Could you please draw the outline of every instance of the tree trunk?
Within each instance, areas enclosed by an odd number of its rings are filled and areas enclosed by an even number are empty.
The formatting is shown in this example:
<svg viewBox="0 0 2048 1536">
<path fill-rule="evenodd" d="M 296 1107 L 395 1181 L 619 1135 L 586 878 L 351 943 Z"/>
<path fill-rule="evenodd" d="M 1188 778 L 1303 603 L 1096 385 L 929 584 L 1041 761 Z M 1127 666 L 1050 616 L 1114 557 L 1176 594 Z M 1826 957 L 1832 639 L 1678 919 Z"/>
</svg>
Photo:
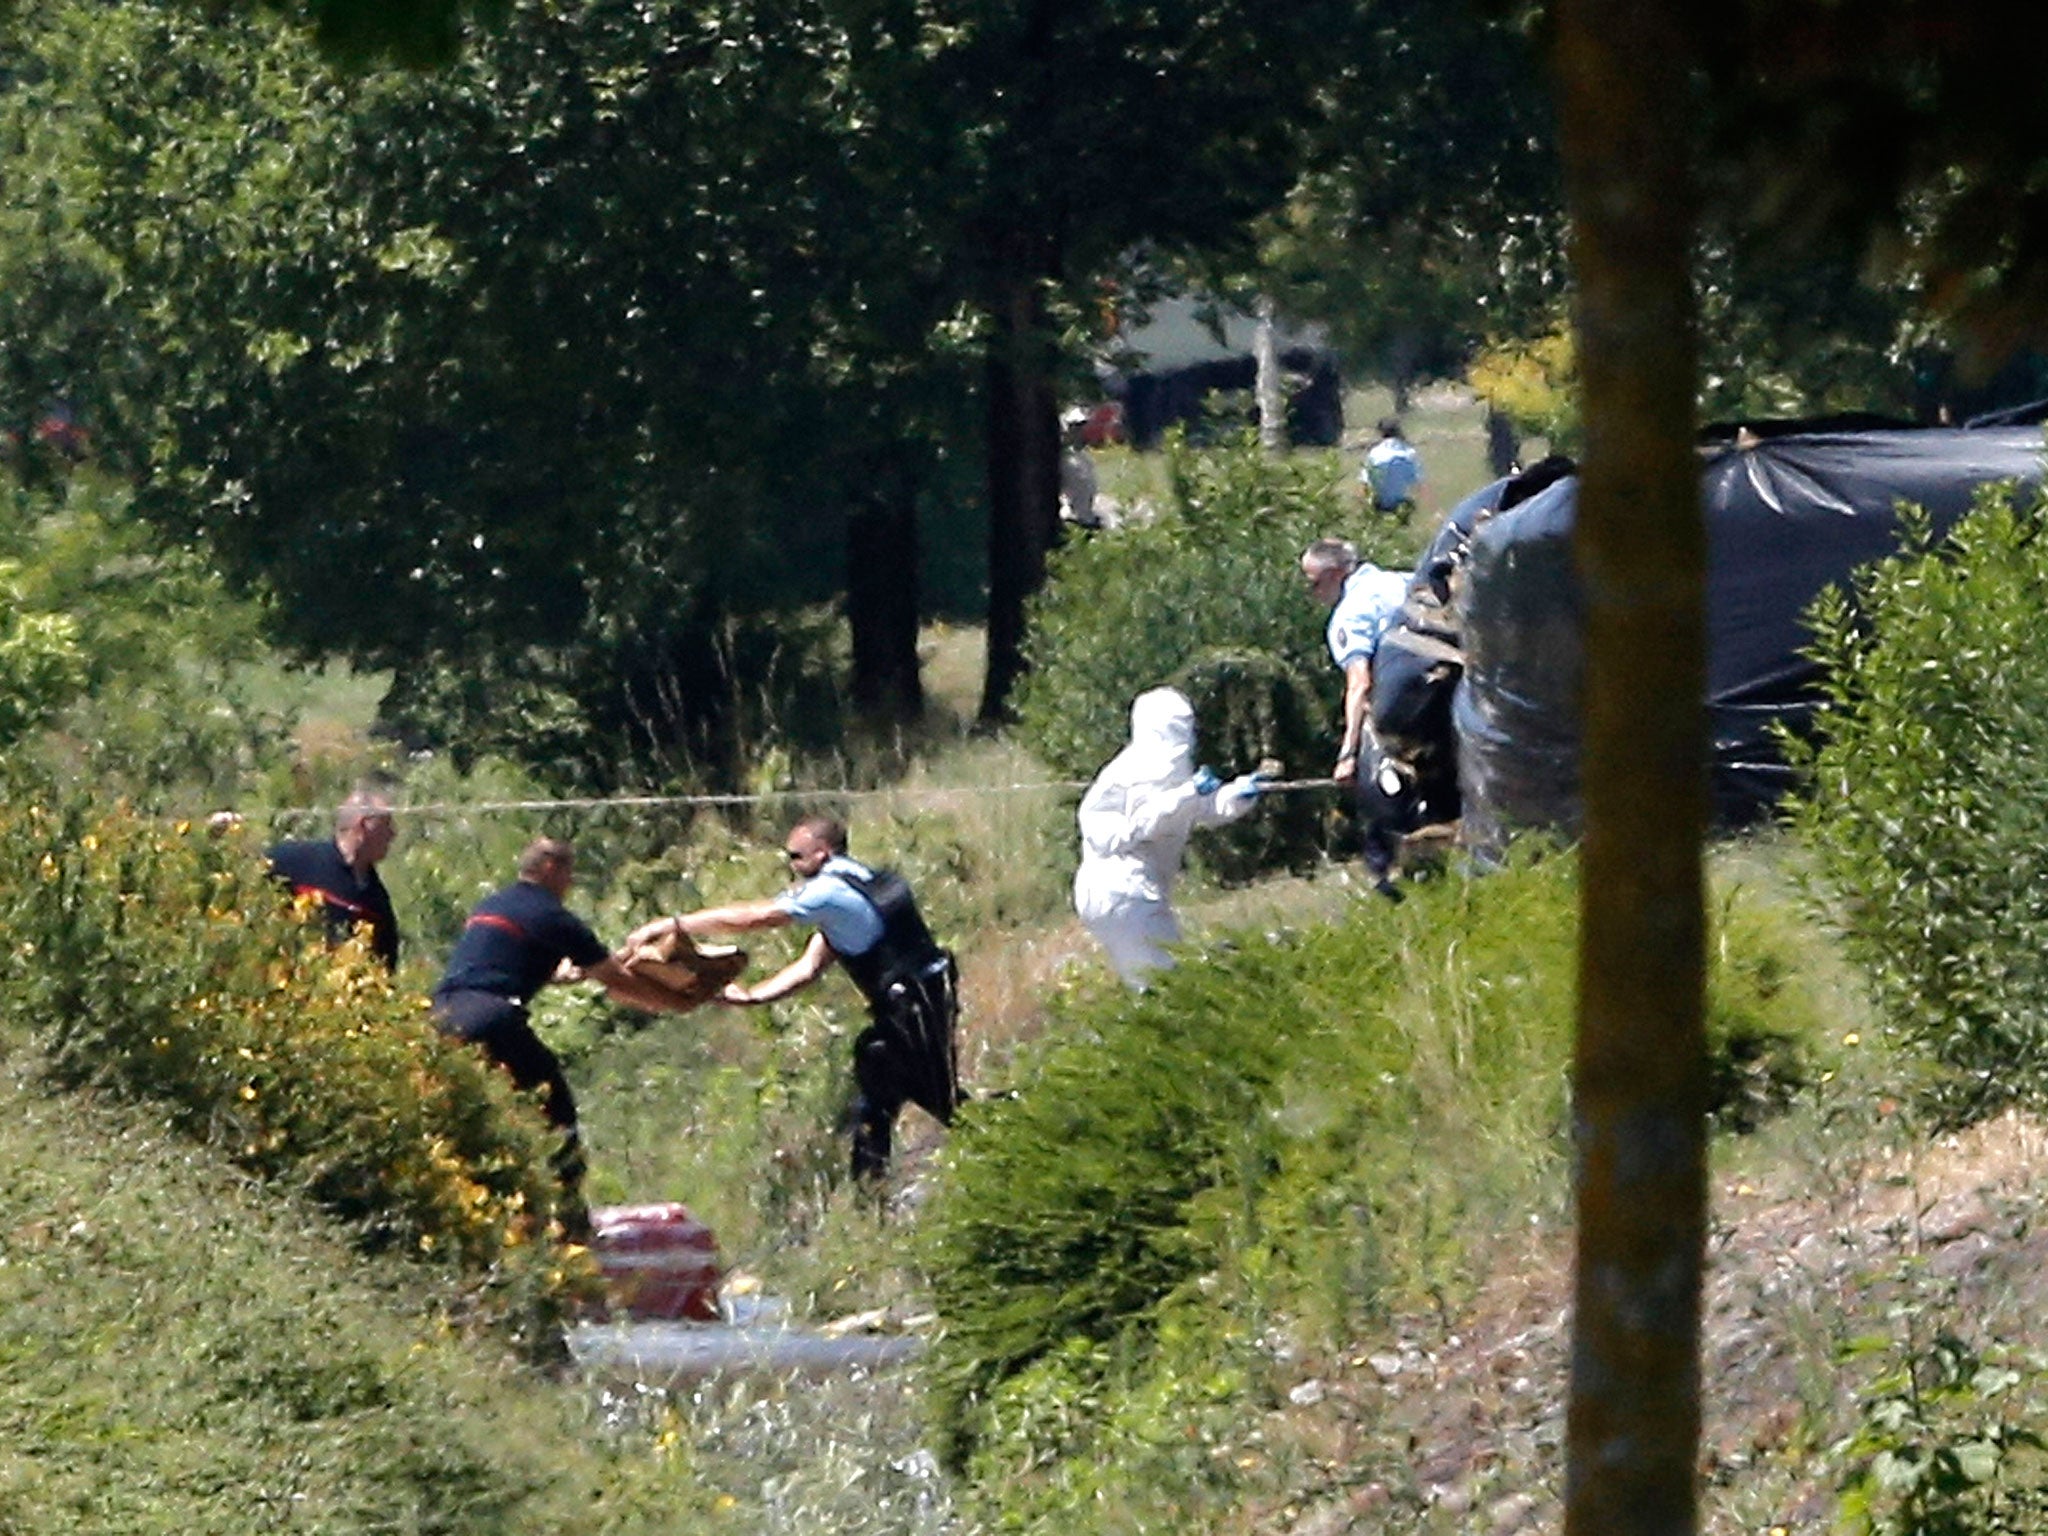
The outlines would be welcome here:
<svg viewBox="0 0 2048 1536">
<path fill-rule="evenodd" d="M 1520 456 L 1520 440 L 1513 424 L 1508 417 L 1489 406 L 1485 416 L 1485 428 L 1489 468 L 1495 477 L 1504 477 L 1514 472 Z"/>
<path fill-rule="evenodd" d="M 1700 1296 L 1706 1207 L 1702 848 L 1706 820 L 1704 578 L 1706 547 L 1693 442 L 1696 357 L 1688 264 L 1693 218 L 1685 129 L 1690 47 L 1677 0 L 1560 0 L 1553 14 L 1559 115 L 1575 284 L 1586 443 L 1576 519 L 1577 554 L 1586 601 L 1583 848 L 1575 1112 L 1578 1224 L 1565 1527 L 1570 1536 L 1674 1536 L 1696 1530 Z"/>
<path fill-rule="evenodd" d="M 917 503 L 917 476 L 901 464 L 881 465 L 864 488 L 848 524 L 846 612 L 851 636 L 852 662 L 851 692 L 855 709 L 872 723 L 913 723 L 924 711 L 918 648 L 920 609 L 920 554 Z"/>
<path fill-rule="evenodd" d="M 1418 377 L 1418 360 L 1421 354 L 1421 339 L 1414 331 L 1404 328 L 1396 331 L 1389 345 L 1388 358 L 1392 411 L 1397 416 L 1405 415 L 1411 408 L 1413 387 Z"/>
<path fill-rule="evenodd" d="M 988 419 L 989 595 L 985 684 L 979 712 L 983 724 L 998 724 L 1009 718 L 1009 696 L 1024 667 L 1023 648 L 1026 601 L 1044 584 L 1047 554 L 1059 537 L 1059 432 L 1052 364 L 1053 347 L 1037 279 L 1017 276 L 1005 284 L 993 315 L 996 331 L 989 356 L 987 398 Z"/>
<path fill-rule="evenodd" d="M 1262 295 L 1258 300 L 1254 347 L 1255 367 L 1255 396 L 1257 408 L 1259 440 L 1263 449 L 1270 453 L 1280 453 L 1288 445 L 1287 395 L 1280 364 L 1274 302 Z"/>
</svg>

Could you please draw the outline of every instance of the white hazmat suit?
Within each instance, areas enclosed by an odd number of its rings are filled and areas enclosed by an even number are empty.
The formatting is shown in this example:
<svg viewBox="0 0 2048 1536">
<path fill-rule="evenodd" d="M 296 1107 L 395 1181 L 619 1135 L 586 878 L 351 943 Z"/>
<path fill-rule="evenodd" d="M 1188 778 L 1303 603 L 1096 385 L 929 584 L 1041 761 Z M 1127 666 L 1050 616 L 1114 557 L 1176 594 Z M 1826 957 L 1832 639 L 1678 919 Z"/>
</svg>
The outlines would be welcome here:
<svg viewBox="0 0 2048 1536">
<path fill-rule="evenodd" d="M 1150 972 L 1174 964 L 1166 948 L 1182 937 L 1170 900 L 1190 834 L 1197 827 L 1231 822 L 1251 811 L 1261 789 L 1256 775 L 1245 775 L 1220 786 L 1198 784 L 1193 756 L 1195 715 L 1188 699 L 1172 688 L 1154 688 L 1132 702 L 1130 743 L 1095 776 L 1077 812 L 1083 852 L 1074 887 L 1075 909 L 1126 984 L 1141 991 Z"/>
</svg>

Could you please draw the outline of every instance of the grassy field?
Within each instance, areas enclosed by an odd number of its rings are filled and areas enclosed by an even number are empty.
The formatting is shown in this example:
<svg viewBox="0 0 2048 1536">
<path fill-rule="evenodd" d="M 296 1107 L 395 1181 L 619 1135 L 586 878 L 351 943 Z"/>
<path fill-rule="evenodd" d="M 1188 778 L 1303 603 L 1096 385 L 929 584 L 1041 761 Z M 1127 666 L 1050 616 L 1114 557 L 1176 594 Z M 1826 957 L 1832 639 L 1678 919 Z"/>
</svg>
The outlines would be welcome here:
<svg viewBox="0 0 2048 1536">
<path fill-rule="evenodd" d="M 1417 388 L 1401 421 L 1424 464 L 1425 477 L 1417 496 L 1417 535 L 1433 530 L 1443 513 L 1463 497 L 1493 478 L 1487 462 L 1483 408 L 1461 384 L 1432 382 Z M 1327 460 L 1331 483 L 1354 495 L 1365 450 L 1377 439 L 1377 421 L 1394 413 L 1391 392 L 1381 386 L 1352 389 L 1344 400 L 1345 431 L 1337 449 L 1298 451 Z M 1094 451 L 1101 491 L 1124 506 L 1161 505 L 1168 499 L 1165 456 L 1114 446 Z M 1542 444 L 1539 439 L 1524 445 L 1525 461 L 1541 454 Z"/>
<path fill-rule="evenodd" d="M 0 1075 L 0 1258 L 8 1298 L 0 1314 L 0 1531 L 132 1533 L 425 1531 L 491 1533 L 681 1530 L 710 1515 L 715 1496 L 638 1436 L 632 1443 L 609 1434 L 583 1393 L 550 1386 L 429 1323 L 441 1283 L 415 1263 L 364 1261 L 315 1214 L 211 1160 L 140 1112 L 81 1095 L 53 1094 L 37 1087 L 34 1061 L 7 1027 L 6 1072 Z"/>
<path fill-rule="evenodd" d="M 1077 1231 L 1107 1254 L 1136 1231 L 1187 1273 L 1165 1297 L 1137 1297 L 1133 1327 L 1080 1328 L 1002 1388 L 971 1483 L 944 1472 L 920 1374 L 664 1385 L 566 1380 L 514 1364 L 488 1334 L 456 1325 L 455 1279 L 419 1260 L 370 1257 L 286 1183 L 261 1184 L 174 1134 L 147 1110 L 46 1086 L 31 1019 L 0 1019 L 0 1281 L 0 1532 L 707 1531 L 895 1536 L 1531 1532 L 1556 1525 L 1571 1258 L 1561 1081 L 1569 1032 L 1570 892 L 1562 881 L 1527 899 L 1447 870 L 1397 911 L 1365 895 L 1344 862 L 1226 890 L 1193 876 L 1177 901 L 1198 952 L 1142 1018 L 1069 913 L 1075 791 L 1051 777 L 1012 741 L 971 732 L 982 678 L 979 631 L 938 625 L 921 645 L 934 717 L 914 743 L 848 744 L 837 783 L 889 777 L 882 793 L 815 800 L 851 812 L 858 853 L 911 872 L 936 929 L 963 957 L 962 1065 L 988 1119 L 1050 1126 L 978 1210 L 944 1212 L 968 1144 L 911 1111 L 884 1200 L 848 1188 L 839 1120 L 861 1005 L 841 977 L 773 1010 L 709 1010 L 648 1025 L 568 988 L 549 989 L 537 1016 L 580 1094 L 598 1201 L 686 1200 L 720 1233 L 735 1290 L 778 1297 L 798 1320 L 946 1335 L 928 1237 L 944 1221 L 988 1224 L 1034 1183 L 1086 1191 L 1021 1228 L 1026 1257 Z M 1703 1530 L 1815 1529 L 1833 1519 L 1856 1435 L 1954 1450 L 2038 1420 L 2043 1379 L 2026 1363 L 1994 1402 L 1958 1388 L 1899 1417 L 1881 1372 L 1934 1383 L 1949 1336 L 1988 1358 L 2048 1348 L 2036 1166 L 2048 1133 L 2019 1116 L 1957 1136 L 1921 1124 L 1859 984 L 1806 897 L 1810 873 L 1796 848 L 1769 836 L 1715 850 L 1714 947 L 1751 1014 L 1795 1019 L 1804 1065 L 1779 1084 L 1757 1069 L 1761 1127 L 1715 1141 Z M 573 903 L 608 938 L 652 912 L 769 893 L 781 884 L 782 800 L 757 814 L 460 812 L 412 819 L 386 872 L 415 943 L 406 983 L 430 986 L 459 916 L 541 826 L 576 837 L 589 858 Z M 382 679 L 256 669 L 246 686 L 300 723 L 276 798 L 318 799 L 383 749 L 363 739 Z M 1424 389 L 1406 419 L 1429 468 L 1415 533 L 1485 477 L 1480 412 L 1455 389 Z M 519 800 L 532 784 L 501 764 L 468 778 L 439 761 L 408 765 L 413 800 Z M 1145 1204 L 1186 1174 L 1144 1131 L 1162 1101 L 1187 1112 L 1168 1131 L 1211 1158 L 1180 1205 Z M 1241 1090 L 1238 1122 L 1205 1124 L 1202 1094 L 1147 1090 L 1139 1045 L 1182 1087 L 1210 1072 Z M 1325 454 L 1331 484 L 1348 486 L 1386 397 L 1360 392 L 1345 447 Z M 1160 459 L 1104 455 L 1113 495 L 1155 494 Z M 1047 1102 L 1054 1067 L 1090 1086 Z M 1268 1053 L 1265 1024 L 1285 1015 L 1289 1051 Z M 792 952 L 774 936 L 756 946 L 763 967 Z M 763 764 L 769 789 L 807 769 Z"/>
</svg>

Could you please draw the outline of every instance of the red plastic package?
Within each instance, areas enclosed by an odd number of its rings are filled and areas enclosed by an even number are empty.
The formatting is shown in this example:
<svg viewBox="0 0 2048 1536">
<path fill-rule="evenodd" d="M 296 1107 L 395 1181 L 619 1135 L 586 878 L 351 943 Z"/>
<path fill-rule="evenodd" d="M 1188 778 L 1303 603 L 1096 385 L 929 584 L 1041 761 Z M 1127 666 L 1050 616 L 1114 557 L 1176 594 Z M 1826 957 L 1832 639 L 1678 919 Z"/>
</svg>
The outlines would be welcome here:
<svg viewBox="0 0 2048 1536">
<path fill-rule="evenodd" d="M 721 1276 L 714 1234 L 681 1203 L 599 1207 L 591 1210 L 591 1251 L 605 1282 L 614 1312 L 643 1319 L 715 1321 L 720 1317 L 718 1286 Z"/>
</svg>

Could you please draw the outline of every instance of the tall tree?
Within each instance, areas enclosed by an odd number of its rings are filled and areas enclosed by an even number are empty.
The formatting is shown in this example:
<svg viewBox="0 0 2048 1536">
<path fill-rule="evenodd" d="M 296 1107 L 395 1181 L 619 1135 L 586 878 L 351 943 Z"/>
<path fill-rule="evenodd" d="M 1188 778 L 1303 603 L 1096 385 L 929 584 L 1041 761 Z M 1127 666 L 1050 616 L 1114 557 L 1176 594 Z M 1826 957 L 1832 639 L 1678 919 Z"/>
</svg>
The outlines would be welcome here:
<svg viewBox="0 0 2048 1536">
<path fill-rule="evenodd" d="M 1707 812 L 1704 711 L 1706 549 L 1693 444 L 1697 373 L 1689 260 L 1695 230 L 1691 154 L 1682 116 L 1671 109 L 1691 85 L 1689 36 L 1675 5 L 1648 0 L 1558 0 L 1553 35 L 1586 436 L 1575 537 L 1585 601 L 1586 647 L 1582 773 L 1585 813 L 1574 1103 L 1578 1225 L 1565 1528 L 1574 1534 L 1691 1531 L 1699 1421 L 1698 1326 L 1706 1212 L 1706 1076 L 1701 848 Z"/>
<path fill-rule="evenodd" d="M 1021 665 L 1026 601 L 1043 579 L 1046 552 L 1057 533 L 1057 391 L 1063 355 L 1059 314 L 1092 301 L 1099 282 L 1140 250 L 1183 255 L 1248 249 L 1250 222 L 1285 198 L 1328 101 L 1329 59 L 1345 57 L 1363 14 L 1355 0 L 1307 0 L 1282 8 L 1234 0 L 843 0 L 836 9 L 851 47 L 846 79 L 867 115 L 891 126 L 905 172 L 921 177 L 914 201 L 978 321 L 983 350 L 989 559 L 989 657 L 981 713 L 1000 720 Z"/>
<path fill-rule="evenodd" d="M 1270 227 L 1262 252 L 1266 276 L 1290 313 L 1324 322 L 1351 369 L 1386 379 L 1400 396 L 1419 376 L 1453 374 L 1477 344 L 1489 338 L 1535 334 L 1553 319 L 1564 292 L 1563 221 L 1553 104 L 1525 6 L 1432 5 L 1426 0 L 1377 0 L 1361 9 L 1362 34 L 1331 70 L 1329 111 L 1312 165 Z"/>
<path fill-rule="evenodd" d="M 449 710 L 460 743 L 521 708 L 554 718 L 533 749 L 604 773 L 612 737 L 642 760 L 732 761 L 735 707 L 799 650 L 766 630 L 796 608 L 847 593 L 859 696 L 879 711 L 915 710 L 920 517 L 946 501 L 972 392 L 969 358 L 931 339 L 958 304 L 875 133 L 822 88 L 844 40 L 814 8 L 701 12 L 679 5 L 522 6 L 447 69 L 426 78 L 332 79 L 285 38 L 146 6 L 89 7 L 44 0 L 19 36 L 5 131 L 53 174 L 9 188 L 23 222 L 60 216 L 65 241 L 34 259 L 97 301 L 25 312 L 51 284 L 9 285 L 10 336 L 56 332 L 72 345 L 8 348 L 68 366 L 17 386 L 18 399 L 56 388 L 88 394 L 108 446 L 147 474 L 154 515 L 282 592 L 281 623 L 298 644 L 398 670 L 415 715 Z"/>
<path fill-rule="evenodd" d="M 1709 13 L 1676 0 L 1555 0 L 1551 37 L 1573 239 L 1586 448 L 1577 530 L 1588 613 L 1585 742 L 1586 798 L 1580 1036 L 1575 1063 L 1580 1222 L 1567 1498 L 1568 1531 L 1686 1533 L 1696 1528 L 1697 1326 L 1704 1206 L 1700 1038 L 1703 539 L 1689 429 L 1698 380 L 1686 270 L 1696 232 L 1692 191 L 1698 169 L 1730 226 L 1814 254 L 1849 250 L 1910 277 L 1984 362 L 2048 330 L 2048 182 L 2037 174 L 2046 107 L 2028 82 L 2048 20 L 1999 8 L 1902 0 L 1849 8 L 1817 0 Z"/>
</svg>

